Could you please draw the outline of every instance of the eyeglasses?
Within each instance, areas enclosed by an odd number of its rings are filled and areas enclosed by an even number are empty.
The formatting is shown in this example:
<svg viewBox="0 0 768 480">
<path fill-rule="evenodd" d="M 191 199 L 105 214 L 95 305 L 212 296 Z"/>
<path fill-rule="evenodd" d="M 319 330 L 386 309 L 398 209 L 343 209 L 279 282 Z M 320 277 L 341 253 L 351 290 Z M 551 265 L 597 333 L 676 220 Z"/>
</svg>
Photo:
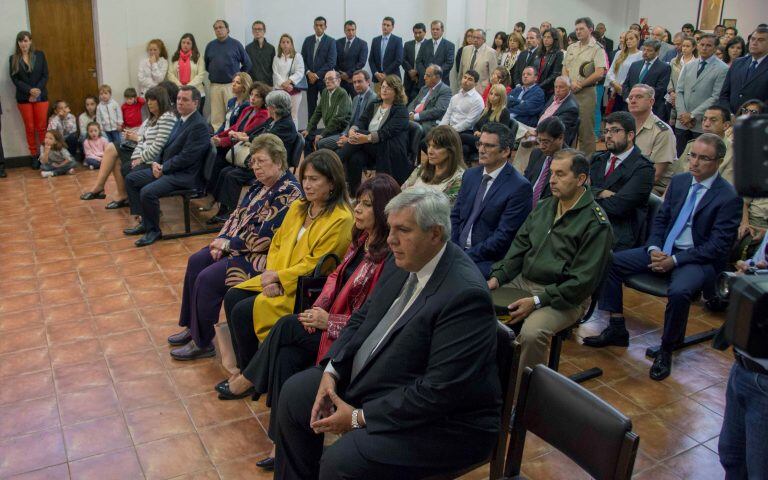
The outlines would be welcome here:
<svg viewBox="0 0 768 480">
<path fill-rule="evenodd" d="M 697 154 L 693 152 L 689 152 L 687 157 L 691 160 L 696 160 L 708 162 L 716 161 L 716 159 L 711 157 L 706 156 Z"/>
<path fill-rule="evenodd" d="M 489 149 L 495 148 L 499 146 L 499 144 L 495 144 L 480 142 L 482 141 L 476 141 L 476 146 L 478 150 L 482 147 L 482 148 Z"/>
<path fill-rule="evenodd" d="M 625 131 L 627 131 L 622 128 L 614 127 L 610 128 L 606 128 L 603 130 L 603 134 L 607 134 L 614 135 Z"/>
<path fill-rule="evenodd" d="M 268 159 L 259 159 L 257 160 L 252 157 L 249 162 L 249 166 L 252 168 L 255 167 L 262 168 L 266 165 L 272 161 Z"/>
<path fill-rule="evenodd" d="M 755 115 L 760 114 L 760 111 L 757 109 L 743 108 L 739 110 L 741 114 L 750 115 Z"/>
</svg>

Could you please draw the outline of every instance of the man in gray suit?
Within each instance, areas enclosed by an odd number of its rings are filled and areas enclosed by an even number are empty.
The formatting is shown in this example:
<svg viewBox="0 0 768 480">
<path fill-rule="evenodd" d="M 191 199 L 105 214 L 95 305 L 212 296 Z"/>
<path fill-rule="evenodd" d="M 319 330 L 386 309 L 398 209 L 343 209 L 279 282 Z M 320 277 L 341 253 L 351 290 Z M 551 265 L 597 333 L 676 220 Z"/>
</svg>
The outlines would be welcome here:
<svg viewBox="0 0 768 480">
<path fill-rule="evenodd" d="M 664 41 L 664 39 L 666 32 L 663 27 L 657 26 L 652 31 L 652 35 L 653 39 L 659 41 L 661 45 L 660 46 L 658 57 L 660 59 L 664 59 L 670 50 L 674 50 L 674 46 Z"/>
<path fill-rule="evenodd" d="M 352 84 L 356 94 L 352 101 L 352 111 L 349 125 L 342 133 L 323 137 L 318 143 L 316 148 L 320 149 L 338 150 L 347 140 L 347 135 L 351 126 L 356 124 L 357 121 L 366 110 L 372 101 L 378 98 L 370 87 L 371 78 L 368 72 L 362 69 L 354 72 L 352 76 Z"/>
<path fill-rule="evenodd" d="M 451 97 L 451 89 L 441 79 L 443 73 L 440 66 L 434 64 L 427 67 L 424 77 L 425 86 L 421 88 L 417 96 L 411 102 L 408 106 L 410 120 L 417 122 L 420 125 L 425 136 L 429 130 L 436 126 L 447 110 Z"/>
<path fill-rule="evenodd" d="M 707 108 L 717 102 L 728 71 L 728 66 L 714 55 L 716 44 L 716 37 L 711 34 L 703 34 L 698 44 L 699 58 L 686 65 L 679 77 L 676 89 L 675 107 L 677 114 L 675 121 L 675 135 L 677 140 L 678 156 L 690 140 L 694 139 L 702 133 L 702 119 Z"/>
<path fill-rule="evenodd" d="M 450 86 L 449 75 L 455 59 L 455 45 L 443 37 L 444 31 L 443 21 L 435 20 L 430 24 L 431 36 L 431 40 L 425 41 L 422 45 L 416 57 L 416 62 L 415 67 L 418 73 L 418 84 L 419 88 L 425 86 L 424 77 L 427 67 L 433 64 L 440 66 L 442 73 L 442 82 Z"/>
</svg>

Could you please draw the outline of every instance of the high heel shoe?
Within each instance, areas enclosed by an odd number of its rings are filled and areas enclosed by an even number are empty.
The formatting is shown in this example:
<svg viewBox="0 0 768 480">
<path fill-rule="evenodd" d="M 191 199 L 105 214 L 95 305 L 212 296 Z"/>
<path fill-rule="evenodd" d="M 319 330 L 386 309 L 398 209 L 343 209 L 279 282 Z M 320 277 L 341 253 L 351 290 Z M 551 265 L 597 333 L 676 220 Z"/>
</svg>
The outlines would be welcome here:
<svg viewBox="0 0 768 480">
<path fill-rule="evenodd" d="M 229 383 L 227 381 L 226 385 L 222 385 L 221 389 L 219 392 L 218 398 L 221 400 L 236 400 L 255 395 L 255 391 L 254 387 L 250 387 L 245 391 L 239 394 L 235 394 L 231 392 Z"/>
<path fill-rule="evenodd" d="M 104 190 L 100 190 L 102 191 L 94 192 L 90 191 L 83 194 L 80 197 L 81 200 L 105 199 L 106 197 Z"/>
</svg>

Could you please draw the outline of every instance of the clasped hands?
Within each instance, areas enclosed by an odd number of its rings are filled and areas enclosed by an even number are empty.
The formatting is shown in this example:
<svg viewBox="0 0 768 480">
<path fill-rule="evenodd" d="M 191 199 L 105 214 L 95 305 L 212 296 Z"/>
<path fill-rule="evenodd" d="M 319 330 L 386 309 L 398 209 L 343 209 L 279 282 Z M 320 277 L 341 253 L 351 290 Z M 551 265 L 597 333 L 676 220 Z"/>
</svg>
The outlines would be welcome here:
<svg viewBox="0 0 768 480">
<path fill-rule="evenodd" d="M 280 282 L 277 272 L 269 270 L 265 270 L 261 275 L 262 293 L 267 297 L 276 297 L 284 294 L 284 290 Z"/>
<path fill-rule="evenodd" d="M 359 133 L 355 130 L 350 130 L 348 137 L 348 141 L 350 144 L 357 145 L 369 143 L 369 136 L 366 134 Z"/>
<path fill-rule="evenodd" d="M 686 128 L 691 129 L 695 127 L 696 123 L 696 119 L 688 112 L 684 112 L 677 116 L 677 120 Z"/>
<path fill-rule="evenodd" d="M 675 263 L 673 258 L 660 250 L 655 250 L 650 252 L 651 263 L 648 265 L 649 269 L 655 273 L 665 273 L 670 271 L 675 268 Z"/>
<path fill-rule="evenodd" d="M 355 408 L 342 400 L 336 393 L 336 379 L 329 373 L 325 372 L 322 377 L 312 409 L 310 421 L 310 426 L 316 434 L 327 433 L 342 434 L 352 430 L 352 412 Z M 357 420 L 364 426 L 364 417 Z"/>
<path fill-rule="evenodd" d="M 318 307 L 313 307 L 298 315 L 298 320 L 309 334 L 313 334 L 317 330 L 328 330 L 328 323 L 329 313 Z"/>
<path fill-rule="evenodd" d="M 162 166 L 162 165 L 154 161 L 151 165 L 152 169 L 152 173 L 154 178 L 159 178 L 163 175 Z"/>
</svg>

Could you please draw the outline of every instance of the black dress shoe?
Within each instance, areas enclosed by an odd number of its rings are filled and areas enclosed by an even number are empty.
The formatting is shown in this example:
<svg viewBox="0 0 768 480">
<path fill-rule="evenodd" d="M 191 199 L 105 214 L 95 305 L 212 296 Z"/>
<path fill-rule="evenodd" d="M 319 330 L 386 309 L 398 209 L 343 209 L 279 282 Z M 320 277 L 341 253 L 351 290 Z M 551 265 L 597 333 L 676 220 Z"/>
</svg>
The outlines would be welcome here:
<svg viewBox="0 0 768 480">
<path fill-rule="evenodd" d="M 106 197 L 104 190 L 102 190 L 98 192 L 87 192 L 81 195 L 79 199 L 84 200 L 105 199 Z"/>
<path fill-rule="evenodd" d="M 661 381 L 669 376 L 671 372 L 672 360 L 672 353 L 664 350 L 660 350 L 653 363 L 649 373 L 650 378 L 657 381 Z"/>
<path fill-rule="evenodd" d="M 7 176 L 7 174 L 4 166 L 0 166 L 0 178 L 6 178 Z"/>
<path fill-rule="evenodd" d="M 146 228 L 142 225 L 144 224 L 139 224 L 132 228 L 124 229 L 123 232 L 126 235 L 141 235 L 147 233 Z"/>
<path fill-rule="evenodd" d="M 235 394 L 231 392 L 229 383 L 227 382 L 225 386 L 224 384 L 219 392 L 218 398 L 221 400 L 235 400 L 244 398 L 255 395 L 255 388 L 253 387 L 248 388 L 248 389 L 240 394 Z"/>
<path fill-rule="evenodd" d="M 192 339 L 191 332 L 189 328 L 185 328 L 185 330 L 176 334 L 172 335 L 167 338 L 168 343 L 173 346 L 183 346 L 189 343 Z"/>
<path fill-rule="evenodd" d="M 221 393 L 226 390 L 223 389 L 227 388 L 228 390 L 228 385 L 229 381 L 228 380 L 224 380 L 220 382 L 214 387 L 216 392 Z"/>
<path fill-rule="evenodd" d="M 274 457 L 266 457 L 256 463 L 256 466 L 266 470 L 268 471 L 272 471 L 273 470 L 275 465 L 275 461 Z"/>
<path fill-rule="evenodd" d="M 190 340 L 185 346 L 171 350 L 170 354 L 175 360 L 184 361 L 193 360 L 201 358 L 206 358 L 215 356 L 215 349 L 213 345 L 203 348 L 197 346 L 194 341 Z"/>
<path fill-rule="evenodd" d="M 207 226 L 208 225 L 214 225 L 222 223 L 224 223 L 229 219 L 228 215 L 217 215 L 213 217 L 212 217 L 206 221 Z"/>
<path fill-rule="evenodd" d="M 140 239 L 135 242 L 136 247 L 142 247 L 150 245 L 154 243 L 162 238 L 162 233 L 159 231 L 146 232 Z"/>
<path fill-rule="evenodd" d="M 124 199 L 122 200 L 109 202 L 105 207 L 105 209 L 116 209 L 125 208 L 129 207 L 129 201 L 128 199 Z"/>
<path fill-rule="evenodd" d="M 598 348 L 609 346 L 627 347 L 629 344 L 629 335 L 626 329 L 609 325 L 607 328 L 602 331 L 600 335 L 596 336 L 585 337 L 582 343 L 586 346 Z"/>
</svg>

